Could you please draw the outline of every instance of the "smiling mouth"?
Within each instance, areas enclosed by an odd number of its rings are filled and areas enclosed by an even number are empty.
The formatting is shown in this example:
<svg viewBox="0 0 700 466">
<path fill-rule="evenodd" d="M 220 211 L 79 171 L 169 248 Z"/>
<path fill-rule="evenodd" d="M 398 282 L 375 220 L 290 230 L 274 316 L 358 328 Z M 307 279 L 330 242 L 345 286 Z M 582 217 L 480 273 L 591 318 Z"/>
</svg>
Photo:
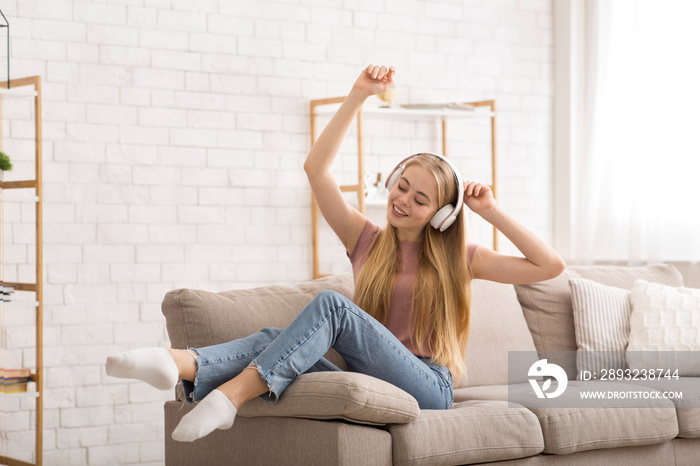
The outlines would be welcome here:
<svg viewBox="0 0 700 466">
<path fill-rule="evenodd" d="M 393 207 L 393 211 L 402 216 L 406 217 L 409 215 L 405 213 L 397 208 L 397 207 L 394 203 Z"/>
</svg>

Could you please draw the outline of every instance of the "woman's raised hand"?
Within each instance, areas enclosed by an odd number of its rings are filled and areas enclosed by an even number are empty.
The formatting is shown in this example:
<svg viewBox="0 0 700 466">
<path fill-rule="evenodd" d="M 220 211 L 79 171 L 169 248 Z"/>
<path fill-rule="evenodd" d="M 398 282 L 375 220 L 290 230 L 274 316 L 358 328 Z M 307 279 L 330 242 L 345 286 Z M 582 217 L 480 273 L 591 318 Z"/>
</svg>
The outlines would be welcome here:
<svg viewBox="0 0 700 466">
<path fill-rule="evenodd" d="M 369 65 L 360 75 L 354 84 L 353 89 L 362 92 L 366 98 L 367 97 L 384 92 L 390 88 L 393 84 L 393 79 L 395 72 L 394 66 Z"/>
<path fill-rule="evenodd" d="M 497 204 L 493 196 L 493 194 L 489 186 L 485 184 L 472 181 L 464 181 L 464 201 L 468 208 L 481 216 L 498 205 Z"/>
</svg>

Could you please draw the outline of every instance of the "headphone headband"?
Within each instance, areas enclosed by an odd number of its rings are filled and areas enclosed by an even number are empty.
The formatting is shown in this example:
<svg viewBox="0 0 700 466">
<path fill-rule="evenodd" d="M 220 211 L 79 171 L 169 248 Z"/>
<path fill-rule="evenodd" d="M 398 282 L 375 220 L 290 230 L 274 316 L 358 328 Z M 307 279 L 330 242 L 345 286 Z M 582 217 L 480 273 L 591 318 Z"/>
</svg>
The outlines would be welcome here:
<svg viewBox="0 0 700 466">
<path fill-rule="evenodd" d="M 433 217 L 430 222 L 434 228 L 444 231 L 452 225 L 456 219 L 462 206 L 464 193 L 463 188 L 463 180 L 461 175 L 454 163 L 444 156 L 435 153 L 427 152 L 421 152 L 407 157 L 400 162 L 390 173 L 384 186 L 390 190 L 400 177 L 406 164 L 411 160 L 423 154 L 428 154 L 440 159 L 448 164 L 452 171 L 457 185 L 457 200 L 456 205 L 448 204 L 440 208 Z"/>
</svg>

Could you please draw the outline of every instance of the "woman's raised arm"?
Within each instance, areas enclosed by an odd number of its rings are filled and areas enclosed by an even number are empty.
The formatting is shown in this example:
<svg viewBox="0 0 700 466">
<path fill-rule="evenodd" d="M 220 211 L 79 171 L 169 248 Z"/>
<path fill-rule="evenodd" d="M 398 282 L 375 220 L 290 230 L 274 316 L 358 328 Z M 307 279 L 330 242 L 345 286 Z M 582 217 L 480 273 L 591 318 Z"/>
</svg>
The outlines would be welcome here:
<svg viewBox="0 0 700 466">
<path fill-rule="evenodd" d="M 385 91 L 393 84 L 394 68 L 390 67 L 369 65 L 359 76 L 348 96 L 337 111 L 312 147 L 304 164 L 304 169 L 323 216 L 349 252 L 353 250 L 366 221 L 365 216 L 348 204 L 342 194 L 338 183 L 331 172 L 331 166 L 353 120 L 368 97 Z"/>
</svg>

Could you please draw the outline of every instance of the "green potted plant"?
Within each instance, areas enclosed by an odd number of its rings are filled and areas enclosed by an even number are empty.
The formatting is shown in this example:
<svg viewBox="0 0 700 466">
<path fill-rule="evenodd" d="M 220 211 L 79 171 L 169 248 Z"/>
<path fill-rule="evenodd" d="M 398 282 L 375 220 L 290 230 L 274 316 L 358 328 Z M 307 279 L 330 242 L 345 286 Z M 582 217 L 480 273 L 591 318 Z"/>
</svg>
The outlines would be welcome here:
<svg viewBox="0 0 700 466">
<path fill-rule="evenodd" d="M 4 171 L 11 171 L 13 167 L 13 166 L 8 155 L 1 151 L 0 152 L 0 181 L 2 181 Z"/>
</svg>

